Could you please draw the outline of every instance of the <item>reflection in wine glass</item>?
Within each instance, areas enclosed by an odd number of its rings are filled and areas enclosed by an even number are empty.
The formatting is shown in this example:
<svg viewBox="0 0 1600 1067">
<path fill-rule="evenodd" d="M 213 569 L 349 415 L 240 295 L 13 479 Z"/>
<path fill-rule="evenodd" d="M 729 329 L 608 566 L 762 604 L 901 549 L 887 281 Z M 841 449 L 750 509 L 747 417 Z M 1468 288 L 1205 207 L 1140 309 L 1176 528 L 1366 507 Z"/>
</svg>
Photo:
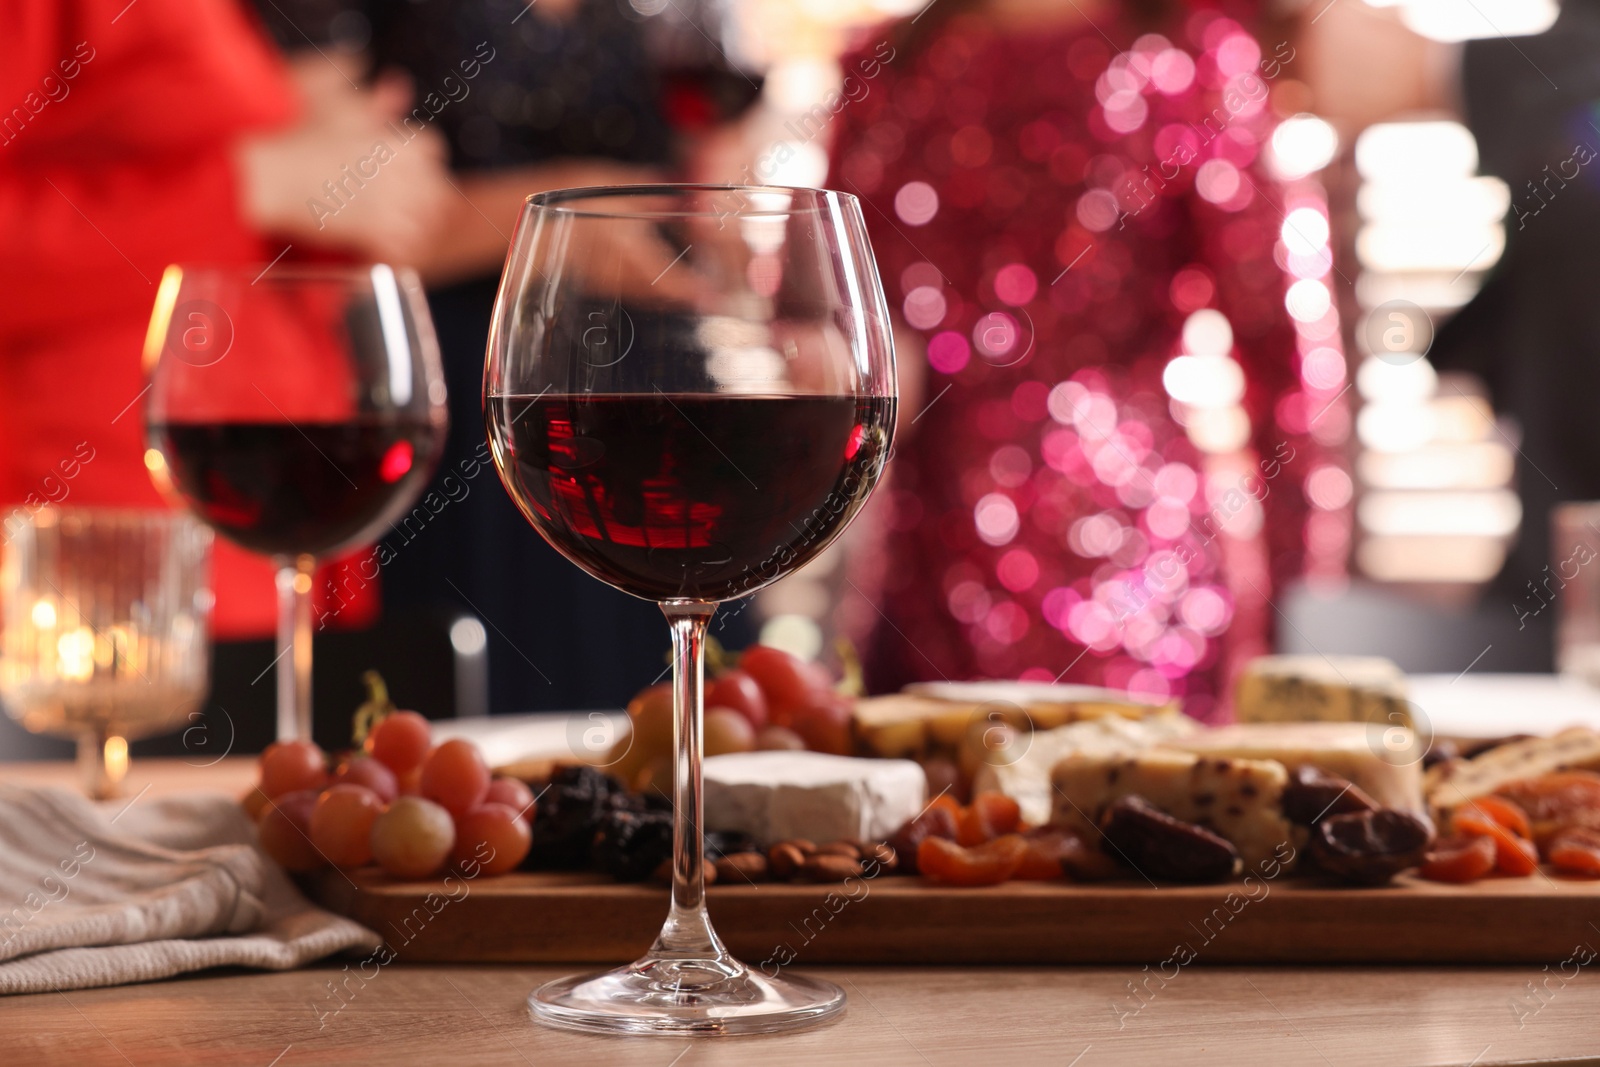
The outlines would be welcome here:
<svg viewBox="0 0 1600 1067">
<path fill-rule="evenodd" d="M 185 726 L 207 689 L 210 531 L 186 514 L 130 510 L 46 507 L 15 524 L 0 556 L 0 695 L 9 714 L 30 731 L 77 738 L 86 792 L 99 799 L 115 795 L 128 766 L 128 741 Z"/>
</svg>

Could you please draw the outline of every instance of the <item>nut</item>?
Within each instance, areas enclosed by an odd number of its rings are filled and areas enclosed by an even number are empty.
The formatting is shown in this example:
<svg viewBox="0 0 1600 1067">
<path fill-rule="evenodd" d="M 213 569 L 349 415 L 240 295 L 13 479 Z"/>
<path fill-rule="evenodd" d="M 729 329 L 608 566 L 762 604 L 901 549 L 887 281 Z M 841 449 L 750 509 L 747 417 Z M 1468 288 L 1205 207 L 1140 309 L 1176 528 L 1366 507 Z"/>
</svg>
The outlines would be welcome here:
<svg viewBox="0 0 1600 1067">
<path fill-rule="evenodd" d="M 719 881 L 735 884 L 743 882 L 760 882 L 766 880 L 768 872 L 768 859 L 764 854 L 757 852 L 742 852 L 724 856 L 716 861 L 715 867 Z"/>
<path fill-rule="evenodd" d="M 886 843 L 864 845 L 861 856 L 862 860 L 863 871 L 867 871 L 869 863 L 875 865 L 874 876 L 891 873 L 895 871 L 898 865 L 898 858 L 894 849 Z"/>
<path fill-rule="evenodd" d="M 1394 875 L 1421 862 L 1434 839 L 1434 827 L 1428 819 L 1409 812 L 1391 809 L 1346 814 L 1325 818 L 1313 829 L 1309 852 L 1319 867 L 1348 881 L 1366 885 L 1380 885 L 1390 881 Z"/>
<path fill-rule="evenodd" d="M 807 857 L 799 872 L 801 876 L 810 881 L 819 882 L 840 882 L 852 877 L 859 877 L 862 873 L 862 868 L 860 863 L 847 857 L 833 854 L 819 854 Z"/>
<path fill-rule="evenodd" d="M 1215 882 L 1232 878 L 1240 863 L 1239 854 L 1231 843 L 1208 829 L 1176 819 L 1137 795 L 1129 795 L 1115 801 L 1107 807 L 1100 821 L 1104 851 L 1119 858 L 1150 878 L 1184 882 Z"/>
<path fill-rule="evenodd" d="M 854 860 L 859 860 L 862 856 L 862 851 L 857 845 L 845 840 L 839 840 L 816 847 L 815 855 L 833 855 L 842 856 Z"/>
<path fill-rule="evenodd" d="M 814 853 L 818 850 L 818 846 L 811 840 L 802 838 L 791 839 L 789 843 L 793 845 L 804 854 L 809 855 Z"/>
<path fill-rule="evenodd" d="M 1379 807 L 1370 796 L 1347 779 L 1328 773 L 1309 765 L 1303 765 L 1294 769 L 1283 792 L 1281 803 L 1284 817 L 1293 823 L 1304 826 L 1314 826 L 1326 817 L 1375 810 Z"/>
<path fill-rule="evenodd" d="M 771 847 L 767 855 L 769 876 L 774 880 L 785 881 L 792 879 L 806 859 L 806 855 L 791 842 L 782 842 Z"/>
</svg>

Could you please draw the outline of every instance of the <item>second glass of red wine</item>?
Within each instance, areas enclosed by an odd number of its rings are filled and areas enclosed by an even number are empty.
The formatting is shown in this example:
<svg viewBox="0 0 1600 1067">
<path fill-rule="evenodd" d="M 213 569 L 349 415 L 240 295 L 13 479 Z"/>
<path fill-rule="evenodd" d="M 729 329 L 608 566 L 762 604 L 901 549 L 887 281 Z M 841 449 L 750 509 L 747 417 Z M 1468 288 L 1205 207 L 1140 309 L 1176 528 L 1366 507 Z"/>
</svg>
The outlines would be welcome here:
<svg viewBox="0 0 1600 1067">
<path fill-rule="evenodd" d="M 311 677 L 312 587 L 317 561 L 372 543 L 415 501 L 431 475 L 447 431 L 446 393 L 432 324 L 420 283 L 408 272 L 379 264 L 361 266 L 169 267 L 162 280 L 146 344 L 148 465 L 159 486 L 171 489 L 224 539 L 272 559 L 278 571 L 277 738 L 312 738 Z"/>
<path fill-rule="evenodd" d="M 547 1025 L 598 1032 L 690 1035 L 768 1032 L 812 1024 L 842 1010 L 845 993 L 833 984 L 793 974 L 772 962 L 753 968 L 732 957 L 717 936 L 706 911 L 701 810 L 703 648 L 707 625 L 718 604 L 753 593 L 804 565 L 836 538 L 861 507 L 884 471 L 896 416 L 896 386 L 889 316 L 857 203 L 844 193 L 781 187 L 638 186 L 546 192 L 528 198 L 502 277 L 488 348 L 485 384 L 487 432 L 501 480 L 529 522 L 559 552 L 604 583 L 662 606 L 674 645 L 675 739 L 673 875 L 669 915 L 652 949 L 627 968 L 552 982 L 530 996 L 532 1014 Z"/>
</svg>

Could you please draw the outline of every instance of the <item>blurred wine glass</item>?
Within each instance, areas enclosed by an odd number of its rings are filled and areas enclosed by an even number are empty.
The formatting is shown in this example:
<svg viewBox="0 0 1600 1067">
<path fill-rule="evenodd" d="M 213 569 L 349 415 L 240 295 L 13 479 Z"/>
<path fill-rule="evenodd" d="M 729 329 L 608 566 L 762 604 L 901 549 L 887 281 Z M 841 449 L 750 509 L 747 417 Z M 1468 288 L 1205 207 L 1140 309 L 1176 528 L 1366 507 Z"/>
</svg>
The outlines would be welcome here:
<svg viewBox="0 0 1600 1067">
<path fill-rule="evenodd" d="M 77 738 L 85 790 L 97 800 L 116 795 L 128 765 L 127 741 L 175 730 L 190 719 L 207 690 L 210 531 L 187 514 L 133 510 L 46 507 L 7 525 L 8 537 L 0 553 L 0 695 L 8 713 L 28 731 Z"/>
<path fill-rule="evenodd" d="M 421 284 L 411 272 L 375 264 L 363 266 L 169 267 L 161 283 L 144 352 L 151 384 L 146 412 L 152 474 L 222 537 L 273 560 L 278 570 L 278 739 L 312 737 L 311 681 L 312 585 L 317 561 L 371 543 L 418 498 L 434 469 L 447 429 L 446 393 L 434 334 Z"/>
</svg>

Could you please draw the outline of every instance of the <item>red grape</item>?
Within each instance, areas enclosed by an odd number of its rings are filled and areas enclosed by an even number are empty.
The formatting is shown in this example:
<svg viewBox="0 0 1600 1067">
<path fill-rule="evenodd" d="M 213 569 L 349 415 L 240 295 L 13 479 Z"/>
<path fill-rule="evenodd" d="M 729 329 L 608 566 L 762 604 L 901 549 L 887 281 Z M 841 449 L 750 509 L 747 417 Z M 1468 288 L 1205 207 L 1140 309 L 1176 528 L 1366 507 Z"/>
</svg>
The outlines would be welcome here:
<svg viewBox="0 0 1600 1067">
<path fill-rule="evenodd" d="M 465 867 L 471 860 L 479 864 L 479 873 L 489 875 L 499 874 L 514 869 L 526 857 L 531 845 L 530 826 L 518 816 L 516 810 L 502 804 L 490 802 L 478 806 L 457 818 L 455 843 L 451 858 L 458 867 Z"/>
<path fill-rule="evenodd" d="M 374 791 L 362 785 L 344 783 L 331 786 L 319 796 L 310 820 L 311 843 L 327 861 L 338 867 L 358 867 L 370 863 L 372 856 L 370 841 L 372 825 L 383 810 L 383 803 Z"/>
<path fill-rule="evenodd" d="M 364 746 L 367 753 L 384 764 L 397 775 L 401 776 L 422 764 L 429 751 L 431 740 L 431 729 L 427 720 L 415 711 L 396 711 L 381 719 L 368 735 Z"/>
<path fill-rule="evenodd" d="M 531 824 L 535 810 L 535 799 L 531 788 L 519 779 L 507 777 L 497 777 L 492 780 L 485 798 L 485 803 L 500 803 L 512 808 L 522 818 Z"/>
<path fill-rule="evenodd" d="M 762 688 L 750 674 L 742 670 L 735 669 L 727 672 L 714 681 L 705 695 L 704 706 L 730 708 L 737 711 L 747 719 L 754 730 L 759 730 L 766 725 L 769 717 L 768 702 Z"/>
<path fill-rule="evenodd" d="M 476 745 L 465 739 L 452 739 L 441 744 L 429 753 L 422 766 L 421 787 L 422 795 L 439 803 L 454 815 L 468 811 L 482 802 L 490 785 L 491 773 Z"/>
<path fill-rule="evenodd" d="M 398 779 L 394 772 L 372 756 L 359 755 L 353 757 L 340 766 L 336 772 L 333 780 L 335 784 L 347 783 L 367 787 L 386 805 L 393 802 L 400 792 Z"/>
<path fill-rule="evenodd" d="M 260 762 L 260 788 L 266 796 L 275 798 L 286 793 L 302 790 L 317 792 L 326 786 L 328 779 L 327 763 L 324 755 L 313 742 L 302 740 L 274 742 L 263 752 Z"/>
<path fill-rule="evenodd" d="M 314 847 L 310 837 L 310 821 L 317 802 L 317 793 L 311 790 L 298 790 L 285 793 L 272 799 L 263 810 L 258 827 L 261 845 L 270 857 L 288 870 L 303 873 L 317 870 L 326 865 L 326 861 Z"/>
<path fill-rule="evenodd" d="M 787 725 L 796 711 L 813 703 L 828 690 L 827 682 L 819 669 L 782 650 L 768 646 L 756 645 L 746 650 L 740 657 L 739 669 L 751 676 L 759 685 L 767 699 L 770 721 L 775 725 Z"/>
<path fill-rule="evenodd" d="M 415 879 L 425 878 L 435 873 L 444 865 L 455 841 L 454 823 L 446 810 L 431 801 L 418 797 L 402 796 L 376 819 L 371 828 L 370 845 L 373 858 L 388 873 L 396 877 Z"/>
<path fill-rule="evenodd" d="M 811 750 L 839 755 L 849 755 L 853 750 L 851 703 L 847 697 L 830 693 L 813 703 L 795 710 L 790 725 Z"/>
</svg>

